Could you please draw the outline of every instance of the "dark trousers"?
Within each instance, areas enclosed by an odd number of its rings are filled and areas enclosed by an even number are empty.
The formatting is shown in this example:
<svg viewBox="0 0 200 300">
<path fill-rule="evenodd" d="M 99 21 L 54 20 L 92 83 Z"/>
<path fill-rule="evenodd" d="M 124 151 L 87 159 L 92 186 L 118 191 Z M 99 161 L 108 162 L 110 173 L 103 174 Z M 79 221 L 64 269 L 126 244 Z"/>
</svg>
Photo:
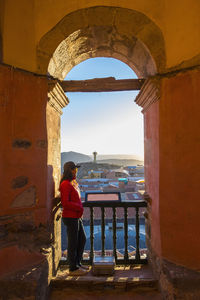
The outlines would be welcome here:
<svg viewBox="0 0 200 300">
<path fill-rule="evenodd" d="M 80 265 L 86 241 L 86 237 L 82 221 L 82 219 L 74 218 L 62 218 L 65 225 L 66 225 L 68 242 L 68 255 L 69 267 L 70 271 L 72 271 L 76 269 Z"/>
</svg>

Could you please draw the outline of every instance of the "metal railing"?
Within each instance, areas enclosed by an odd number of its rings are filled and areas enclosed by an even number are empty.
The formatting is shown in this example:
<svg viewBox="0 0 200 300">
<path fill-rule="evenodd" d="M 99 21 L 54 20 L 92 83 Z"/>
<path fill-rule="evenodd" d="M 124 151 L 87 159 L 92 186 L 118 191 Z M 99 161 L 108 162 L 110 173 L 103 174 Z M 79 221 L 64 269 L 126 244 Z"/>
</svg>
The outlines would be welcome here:
<svg viewBox="0 0 200 300">
<path fill-rule="evenodd" d="M 95 252 L 94 249 L 94 208 L 101 208 L 101 255 L 104 256 L 105 254 L 105 208 L 112 208 L 112 217 L 113 239 L 113 255 L 115 259 L 116 264 L 123 264 L 127 265 L 134 264 L 143 264 L 147 263 L 147 258 L 141 257 L 140 250 L 140 221 L 139 212 L 140 208 L 143 208 L 147 206 L 146 201 L 142 200 L 136 200 L 138 201 L 133 201 L 111 202 L 107 201 L 97 202 L 84 202 L 82 206 L 90 208 L 90 250 L 89 259 L 84 259 L 83 262 L 88 264 L 92 264 L 93 262 Z M 119 208 L 124 208 L 124 216 L 123 220 L 124 224 L 124 257 L 122 258 L 117 257 L 117 246 L 116 248 L 117 240 L 117 226 L 116 209 Z M 129 257 L 128 250 L 128 208 L 135 208 L 135 215 L 130 217 L 133 219 L 135 226 L 135 230 L 136 234 L 135 239 L 135 253 L 134 258 Z"/>
</svg>

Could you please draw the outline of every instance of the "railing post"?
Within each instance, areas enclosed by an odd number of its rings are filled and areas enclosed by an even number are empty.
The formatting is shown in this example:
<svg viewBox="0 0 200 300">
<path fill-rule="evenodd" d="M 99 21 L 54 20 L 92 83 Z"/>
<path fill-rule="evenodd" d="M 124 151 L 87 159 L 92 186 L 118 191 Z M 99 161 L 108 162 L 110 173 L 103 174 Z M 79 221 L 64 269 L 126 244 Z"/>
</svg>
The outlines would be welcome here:
<svg viewBox="0 0 200 300">
<path fill-rule="evenodd" d="M 136 257 L 135 255 L 136 262 L 138 262 L 139 264 L 140 258 L 139 243 L 140 236 L 139 233 L 139 209 L 140 208 L 136 207 L 136 225 L 135 223 L 136 231 Z"/>
<path fill-rule="evenodd" d="M 102 256 L 105 256 L 105 208 L 103 207 L 101 207 L 101 238 L 102 246 L 102 250 L 101 252 Z"/>
<path fill-rule="evenodd" d="M 101 251 L 101 255 L 104 256 L 106 252 L 105 247 L 105 240 L 106 236 L 105 231 L 106 224 L 105 217 L 105 211 L 106 207 L 112 208 L 112 214 L 113 218 L 112 222 L 113 228 L 113 255 L 115 259 L 116 264 L 147 264 L 147 258 L 141 257 L 140 248 L 140 226 L 139 209 L 147 206 L 146 202 L 141 199 L 140 201 L 130 201 L 114 203 L 104 201 L 104 202 L 87 202 L 83 204 L 84 207 L 88 207 L 90 210 L 90 253 L 89 260 L 87 259 L 84 260 L 84 263 L 88 263 L 93 264 L 94 256 L 95 255 L 94 248 L 94 208 L 97 207 L 101 208 L 101 247 L 102 245 Z M 122 259 L 118 259 L 117 254 L 117 221 L 116 208 L 123 207 L 124 209 L 124 254 Z M 128 227 L 128 207 L 135 207 L 135 240 L 133 245 L 135 245 L 135 258 L 129 258 L 128 247 L 128 238 L 129 234 Z"/>
<path fill-rule="evenodd" d="M 129 258 L 128 255 L 128 222 L 127 218 L 128 216 L 128 212 L 127 207 L 124 207 L 124 239 L 125 245 L 124 258 L 125 264 L 127 263 Z"/>
<path fill-rule="evenodd" d="M 115 261 L 117 262 L 117 258 L 116 247 L 116 242 L 117 238 L 116 231 L 116 209 L 117 208 L 113 207 L 113 256 L 115 257 Z"/>
<path fill-rule="evenodd" d="M 91 265 L 93 263 L 94 253 L 94 227 L 93 212 L 93 207 L 90 207 L 90 261 Z"/>
</svg>

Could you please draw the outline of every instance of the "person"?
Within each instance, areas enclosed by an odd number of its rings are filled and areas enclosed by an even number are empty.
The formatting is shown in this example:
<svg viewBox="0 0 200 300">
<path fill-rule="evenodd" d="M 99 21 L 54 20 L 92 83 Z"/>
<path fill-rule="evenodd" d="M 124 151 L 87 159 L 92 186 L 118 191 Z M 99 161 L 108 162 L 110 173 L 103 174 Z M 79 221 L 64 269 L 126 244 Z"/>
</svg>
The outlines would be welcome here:
<svg viewBox="0 0 200 300">
<path fill-rule="evenodd" d="M 61 202 L 63 210 L 62 213 L 62 219 L 66 227 L 67 232 L 68 244 L 68 248 L 69 274 L 71 276 L 78 276 L 86 274 L 88 267 L 81 265 L 81 261 L 83 254 L 84 248 L 86 241 L 86 237 L 84 229 L 82 220 L 83 210 L 83 206 L 81 201 L 80 192 L 76 178 L 78 169 L 81 165 L 75 165 L 75 162 L 69 161 L 64 164 L 64 170 L 63 175 L 61 179 L 60 186 Z"/>
</svg>

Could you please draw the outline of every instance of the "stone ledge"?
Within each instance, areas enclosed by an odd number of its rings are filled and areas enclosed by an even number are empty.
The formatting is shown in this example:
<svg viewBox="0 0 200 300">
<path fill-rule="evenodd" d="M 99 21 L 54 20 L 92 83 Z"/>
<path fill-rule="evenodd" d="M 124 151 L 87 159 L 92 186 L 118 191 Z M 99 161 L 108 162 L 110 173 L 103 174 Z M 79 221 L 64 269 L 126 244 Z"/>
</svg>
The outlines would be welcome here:
<svg viewBox="0 0 200 300">
<path fill-rule="evenodd" d="M 154 278 L 150 267 L 138 265 L 138 266 L 129 267 L 131 266 L 123 267 L 118 266 L 115 268 L 115 272 L 113 276 L 93 276 L 91 269 L 85 276 L 73 277 L 68 275 L 68 268 L 62 268 L 62 270 L 59 270 L 56 277 L 52 278 L 51 283 L 51 290 L 58 289 L 62 290 L 67 287 L 73 288 L 78 287 L 84 289 L 94 290 L 115 289 L 125 290 L 124 291 L 133 289 L 146 289 L 157 290 L 158 283 L 156 279 Z"/>
<path fill-rule="evenodd" d="M 79 300 L 77 299 L 86 300 L 133 300 L 131 299 L 138 300 L 160 300 L 162 299 L 160 293 L 156 291 L 140 290 L 122 291 L 124 290 L 108 290 L 110 289 L 104 290 L 88 291 L 79 289 L 75 290 L 73 290 L 69 288 L 65 288 L 64 290 L 60 291 L 54 291 L 50 296 L 50 300 L 61 300 L 66 299 L 66 295 L 67 295 L 67 299 L 74 300 Z"/>
</svg>

